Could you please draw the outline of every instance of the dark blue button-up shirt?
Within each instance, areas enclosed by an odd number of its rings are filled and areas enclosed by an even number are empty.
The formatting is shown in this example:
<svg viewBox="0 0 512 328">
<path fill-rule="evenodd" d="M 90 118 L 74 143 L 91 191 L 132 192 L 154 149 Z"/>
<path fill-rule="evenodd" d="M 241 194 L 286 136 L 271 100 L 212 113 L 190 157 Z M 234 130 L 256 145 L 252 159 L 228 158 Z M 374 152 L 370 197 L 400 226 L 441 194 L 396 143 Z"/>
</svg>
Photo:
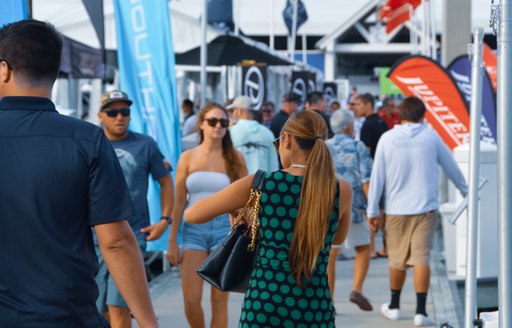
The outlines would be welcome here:
<svg viewBox="0 0 512 328">
<path fill-rule="evenodd" d="M 117 157 L 101 129 L 91 124 L 58 114 L 53 103 L 49 99 L 32 97 L 3 97 L 0 104 L 0 326 L 33 327 L 98 327 L 98 314 L 95 304 L 97 289 L 94 278 L 98 267 L 92 239 L 91 226 L 120 220 L 133 215 L 133 207 Z"/>
</svg>

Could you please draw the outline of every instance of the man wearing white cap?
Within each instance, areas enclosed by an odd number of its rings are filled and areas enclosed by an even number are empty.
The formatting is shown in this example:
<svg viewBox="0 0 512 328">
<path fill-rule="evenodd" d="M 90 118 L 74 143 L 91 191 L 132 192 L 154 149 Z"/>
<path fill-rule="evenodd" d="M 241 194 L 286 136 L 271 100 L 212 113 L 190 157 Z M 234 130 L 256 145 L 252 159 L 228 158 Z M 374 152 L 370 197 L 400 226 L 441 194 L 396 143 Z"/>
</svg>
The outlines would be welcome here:
<svg viewBox="0 0 512 328">
<path fill-rule="evenodd" d="M 249 97 L 245 96 L 240 96 L 235 99 L 231 105 L 227 106 L 229 112 L 232 120 L 237 123 L 229 128 L 234 147 L 243 154 L 247 166 L 248 174 L 253 174 L 259 169 L 271 172 L 279 169 L 277 155 L 273 150 L 273 144 L 274 137 L 272 132 L 254 119 L 254 114 L 255 110 L 251 109 L 251 101 Z"/>
</svg>

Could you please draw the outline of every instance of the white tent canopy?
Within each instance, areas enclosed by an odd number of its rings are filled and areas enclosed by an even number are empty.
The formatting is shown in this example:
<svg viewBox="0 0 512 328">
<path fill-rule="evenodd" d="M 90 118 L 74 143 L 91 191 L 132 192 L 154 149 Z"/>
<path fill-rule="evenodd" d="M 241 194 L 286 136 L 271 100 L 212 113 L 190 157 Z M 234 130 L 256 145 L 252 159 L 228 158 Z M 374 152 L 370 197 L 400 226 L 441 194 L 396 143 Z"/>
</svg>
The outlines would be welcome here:
<svg viewBox="0 0 512 328">
<path fill-rule="evenodd" d="M 81 0 L 33 0 L 33 18 L 50 22 L 63 34 L 75 40 L 95 48 L 99 48 L 100 44 L 86 10 Z M 182 53 L 200 45 L 200 23 L 198 18 L 194 18 L 185 14 L 170 8 L 171 22 L 171 26 L 173 38 L 173 45 L 175 53 Z M 104 0 L 105 30 L 105 45 L 107 49 L 117 49 L 117 45 L 113 4 L 112 0 Z M 210 26 L 207 32 L 207 43 L 223 32 Z"/>
</svg>

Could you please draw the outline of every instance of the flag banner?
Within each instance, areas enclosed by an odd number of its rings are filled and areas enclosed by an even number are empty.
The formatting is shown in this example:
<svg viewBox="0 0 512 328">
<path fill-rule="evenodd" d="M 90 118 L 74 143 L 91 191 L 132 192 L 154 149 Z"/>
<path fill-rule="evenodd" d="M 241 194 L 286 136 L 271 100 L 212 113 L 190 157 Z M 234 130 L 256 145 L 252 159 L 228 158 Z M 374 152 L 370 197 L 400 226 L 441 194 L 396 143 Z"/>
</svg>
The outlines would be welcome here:
<svg viewBox="0 0 512 328">
<path fill-rule="evenodd" d="M 28 4 L 27 0 L 2 0 L 2 7 L 0 11 L 0 26 L 22 20 L 28 18 Z"/>
<path fill-rule="evenodd" d="M 387 34 L 391 34 L 394 30 L 400 27 L 404 24 L 409 20 L 411 19 L 411 10 L 410 5 L 407 4 L 393 11 L 386 19 L 386 32 Z"/>
<path fill-rule="evenodd" d="M 410 5 L 415 9 L 421 4 L 422 0 L 387 0 L 381 8 L 381 9 L 378 14 L 378 18 L 382 20 L 382 19 L 386 18 L 391 15 L 394 11 L 400 8 L 405 5 Z"/>
<path fill-rule="evenodd" d="M 497 57 L 496 55 L 490 47 L 485 43 L 484 42 L 483 55 L 483 59 L 486 71 L 489 76 L 491 82 L 495 93 L 497 92 Z"/>
<path fill-rule="evenodd" d="M 427 57 L 421 56 L 408 56 L 399 60 L 391 69 L 388 76 L 400 89 L 407 96 L 415 96 L 421 99 L 425 104 L 427 110 L 425 115 L 427 120 L 439 134 L 442 139 L 450 149 L 469 141 L 469 137 L 470 123 L 468 111 L 464 98 L 450 74 L 442 67 L 438 63 Z"/>
<path fill-rule="evenodd" d="M 489 143 L 496 144 L 497 137 L 496 106 L 496 96 L 493 90 L 489 76 L 484 70 L 483 74 L 482 93 L 481 97 L 482 101 L 481 134 L 481 140 L 485 141 Z M 459 89 L 464 96 L 467 108 L 470 109 L 470 103 L 472 94 L 471 85 L 472 81 L 471 74 L 471 63 L 467 55 L 461 55 L 453 60 L 448 66 L 447 70 L 453 77 Z"/>
<path fill-rule="evenodd" d="M 78 42 L 65 36 L 62 36 L 63 44 L 61 57 L 60 72 L 69 75 L 74 78 L 97 78 L 102 79 L 104 76 L 103 52 L 99 49 L 93 48 Z"/>
<path fill-rule="evenodd" d="M 333 82 L 324 82 L 323 85 L 322 93 L 323 93 L 327 104 L 329 104 L 333 101 L 337 99 L 337 84 Z"/>
<path fill-rule="evenodd" d="M 105 42 L 104 21 L 103 4 L 103 0 L 82 0 L 83 3 L 87 11 L 92 23 L 98 38 L 100 45 L 101 49 L 105 49 Z"/>
<path fill-rule="evenodd" d="M 381 8 L 378 14 L 378 18 L 385 21 L 386 27 L 386 33 L 390 34 L 396 29 L 400 27 L 404 24 L 411 19 L 411 15 L 414 11 L 422 2 L 422 0 L 387 0 Z"/>
<path fill-rule="evenodd" d="M 115 0 L 114 3 L 118 50 L 118 58 L 121 89 L 126 92 L 133 101 L 130 126 L 131 130 L 148 135 L 155 139 L 166 160 L 175 168 L 180 154 L 180 126 L 178 117 L 179 109 L 176 96 L 175 73 L 175 55 L 173 49 L 168 0 L 139 0 L 135 1 Z M 150 184 L 148 195 L 151 223 L 158 223 L 161 215 L 159 184 L 150 178 Z M 167 250 L 167 234 L 156 241 L 148 243 L 148 251 Z"/>
<path fill-rule="evenodd" d="M 304 105 L 307 99 L 308 93 L 316 90 L 316 74 L 308 71 L 293 71 L 291 79 L 291 87 L 292 85 L 291 91 L 295 94 L 300 97 L 301 101 L 299 107 Z"/>
<path fill-rule="evenodd" d="M 379 73 L 379 83 L 380 95 L 389 95 L 387 96 L 396 95 L 402 95 L 402 92 L 400 90 L 387 76 L 391 68 L 387 67 L 381 67 Z"/>
<path fill-rule="evenodd" d="M 284 21 L 286 26 L 288 30 L 288 35 L 292 36 L 293 22 L 293 14 L 294 4 L 295 0 L 287 0 L 283 14 Z M 301 0 L 298 0 L 297 18 L 297 22 L 296 29 L 297 30 L 307 21 L 308 17 L 305 6 Z"/>
<path fill-rule="evenodd" d="M 249 66 L 242 66 L 242 94 L 248 96 L 251 100 L 251 107 L 256 110 L 258 110 L 263 106 L 263 102 L 267 100 L 267 71 L 266 67 L 262 67 L 255 65 Z"/>
<path fill-rule="evenodd" d="M 207 14 L 208 24 L 213 25 L 218 28 L 223 30 L 232 32 L 234 31 L 233 12 L 233 0 L 207 0 Z"/>
</svg>

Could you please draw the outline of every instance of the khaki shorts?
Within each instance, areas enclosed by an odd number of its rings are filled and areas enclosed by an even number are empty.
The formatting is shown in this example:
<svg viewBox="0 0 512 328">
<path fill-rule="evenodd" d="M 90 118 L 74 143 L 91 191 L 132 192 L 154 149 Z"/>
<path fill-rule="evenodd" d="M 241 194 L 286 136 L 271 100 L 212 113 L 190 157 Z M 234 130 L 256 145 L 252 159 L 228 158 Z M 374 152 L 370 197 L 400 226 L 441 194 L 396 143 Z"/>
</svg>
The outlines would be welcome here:
<svg viewBox="0 0 512 328">
<path fill-rule="evenodd" d="M 424 214 L 412 215 L 386 215 L 385 232 L 386 244 L 390 267 L 400 270 L 406 270 L 408 266 L 421 265 L 428 265 L 436 226 L 438 219 L 438 211 L 432 211 Z"/>
</svg>

